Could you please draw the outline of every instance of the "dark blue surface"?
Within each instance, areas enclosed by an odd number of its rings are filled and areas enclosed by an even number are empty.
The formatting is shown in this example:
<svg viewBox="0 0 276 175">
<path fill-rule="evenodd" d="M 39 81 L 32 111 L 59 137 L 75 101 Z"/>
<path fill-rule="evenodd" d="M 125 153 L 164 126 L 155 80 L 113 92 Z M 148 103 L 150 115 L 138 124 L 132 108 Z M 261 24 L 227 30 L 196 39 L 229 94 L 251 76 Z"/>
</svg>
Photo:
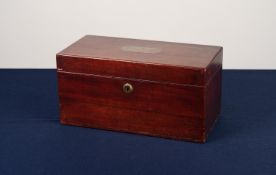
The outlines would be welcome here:
<svg viewBox="0 0 276 175">
<path fill-rule="evenodd" d="M 60 125 L 58 118 L 58 106 L 55 71 L 51 70 L 0 70 L 0 175 L 26 174 L 30 175 L 47 174 L 51 175 L 58 174 L 75 175 L 88 174 L 159 174 L 185 174 L 190 175 L 199 174 L 224 175 L 228 174 L 275 175 L 276 171 L 276 71 L 223 71 L 223 97 L 221 117 L 206 144 L 199 144 L 137 135 Z"/>
</svg>

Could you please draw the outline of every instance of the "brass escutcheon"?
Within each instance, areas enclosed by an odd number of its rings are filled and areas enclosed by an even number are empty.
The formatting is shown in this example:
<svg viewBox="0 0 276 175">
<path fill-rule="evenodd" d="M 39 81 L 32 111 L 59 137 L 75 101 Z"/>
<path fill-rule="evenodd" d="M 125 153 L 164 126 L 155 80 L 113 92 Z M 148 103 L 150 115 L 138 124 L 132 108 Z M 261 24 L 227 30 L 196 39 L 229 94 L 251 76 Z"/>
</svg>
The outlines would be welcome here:
<svg viewBox="0 0 276 175">
<path fill-rule="evenodd" d="M 132 85 L 128 83 L 125 83 L 123 86 L 123 91 L 126 93 L 131 93 L 133 90 L 134 89 Z"/>
</svg>

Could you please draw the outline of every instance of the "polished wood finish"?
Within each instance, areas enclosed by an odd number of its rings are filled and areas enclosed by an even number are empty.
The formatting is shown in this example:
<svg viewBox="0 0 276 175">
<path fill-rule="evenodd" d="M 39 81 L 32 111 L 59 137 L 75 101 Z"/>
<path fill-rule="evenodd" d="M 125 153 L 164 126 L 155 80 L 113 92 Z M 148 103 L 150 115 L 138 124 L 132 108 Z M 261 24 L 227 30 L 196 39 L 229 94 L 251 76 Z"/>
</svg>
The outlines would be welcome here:
<svg viewBox="0 0 276 175">
<path fill-rule="evenodd" d="M 163 42 L 105 37 L 93 36 L 85 36 L 85 37 L 57 54 L 58 86 L 59 93 L 61 122 L 65 124 L 142 134 L 201 142 L 205 141 L 218 116 L 220 109 L 221 79 L 222 59 L 222 47 Z M 134 89 L 129 93 L 124 93 L 123 86 L 128 82 Z"/>
<path fill-rule="evenodd" d="M 220 50 L 222 47 L 191 44 L 167 42 L 154 41 L 134 39 L 119 38 L 98 36 L 87 35 L 71 45 L 59 53 L 58 55 L 76 56 L 76 57 L 85 58 L 95 59 L 95 58 L 111 60 L 121 61 L 136 62 L 146 64 L 156 64 L 178 66 L 190 67 L 197 68 L 206 68 Z M 123 49 L 127 47 L 131 49 Z"/>
</svg>

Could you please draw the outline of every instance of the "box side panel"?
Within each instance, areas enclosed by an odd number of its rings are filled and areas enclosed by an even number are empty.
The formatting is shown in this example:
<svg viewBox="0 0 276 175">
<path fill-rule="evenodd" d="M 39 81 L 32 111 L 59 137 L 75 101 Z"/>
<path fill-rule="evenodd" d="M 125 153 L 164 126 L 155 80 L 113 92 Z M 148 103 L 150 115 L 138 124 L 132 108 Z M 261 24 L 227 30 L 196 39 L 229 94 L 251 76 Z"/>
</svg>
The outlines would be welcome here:
<svg viewBox="0 0 276 175">
<path fill-rule="evenodd" d="M 211 81 L 216 74 L 218 70 L 222 67 L 223 50 L 222 46 L 221 48 L 218 52 L 214 58 L 207 67 L 204 73 L 205 85 L 204 83 L 205 87 L 209 82 L 210 81 Z"/>
<path fill-rule="evenodd" d="M 210 65 L 210 72 L 213 72 L 206 86 L 205 91 L 205 117 L 206 115 L 205 122 L 205 127 L 206 131 L 205 132 L 206 138 L 212 129 L 218 118 L 220 112 L 221 106 L 221 93 L 222 73 L 222 52 L 216 56 L 215 60 L 214 58 L 213 64 Z"/>
<path fill-rule="evenodd" d="M 61 119 L 62 123 L 119 131 L 143 134 L 179 139 L 185 139 L 195 141 L 202 141 L 204 124 L 203 107 L 204 97 L 202 96 L 204 89 L 203 87 L 194 87 L 175 85 L 162 84 L 154 82 L 133 80 L 113 77 L 89 75 L 75 74 L 58 71 L 59 90 Z M 122 88 L 125 83 L 129 83 L 133 85 L 134 89 L 132 93 L 128 94 L 124 93 Z"/>
</svg>

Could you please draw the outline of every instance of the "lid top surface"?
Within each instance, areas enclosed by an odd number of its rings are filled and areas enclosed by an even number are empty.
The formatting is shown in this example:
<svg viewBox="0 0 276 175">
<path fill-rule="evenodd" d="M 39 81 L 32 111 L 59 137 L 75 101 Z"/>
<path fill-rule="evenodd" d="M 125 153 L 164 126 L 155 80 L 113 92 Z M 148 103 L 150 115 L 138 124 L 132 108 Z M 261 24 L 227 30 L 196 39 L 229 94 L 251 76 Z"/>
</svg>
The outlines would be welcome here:
<svg viewBox="0 0 276 175">
<path fill-rule="evenodd" d="M 200 45 L 157 41 L 143 40 L 133 39 L 119 38 L 87 35 L 71 45 L 59 53 L 57 55 L 71 56 L 100 59 L 114 60 L 121 61 L 136 62 L 148 64 L 160 64 L 178 66 L 200 68 L 206 68 L 208 65 L 218 53 L 222 47 L 214 46 Z"/>
</svg>

